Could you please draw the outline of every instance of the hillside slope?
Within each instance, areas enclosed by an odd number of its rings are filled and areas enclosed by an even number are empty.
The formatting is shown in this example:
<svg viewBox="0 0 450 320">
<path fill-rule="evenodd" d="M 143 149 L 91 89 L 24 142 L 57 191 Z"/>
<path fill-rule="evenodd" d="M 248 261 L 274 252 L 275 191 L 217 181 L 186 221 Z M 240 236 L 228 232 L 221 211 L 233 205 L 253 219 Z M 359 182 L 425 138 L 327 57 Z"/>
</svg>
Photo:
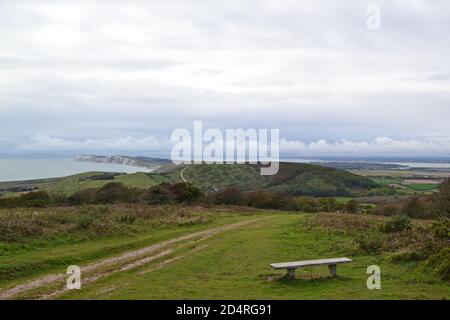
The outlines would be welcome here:
<svg viewBox="0 0 450 320">
<path fill-rule="evenodd" d="M 291 163 L 280 163 L 280 169 L 277 175 L 269 176 L 264 176 L 260 175 L 260 165 L 238 164 L 216 164 L 190 165 L 183 171 L 183 175 L 189 182 L 206 191 L 211 190 L 219 190 L 232 187 L 247 191 L 252 190 L 265 190 L 277 192 L 283 192 L 295 195 L 324 196 L 350 196 L 359 195 L 373 188 L 378 187 L 378 184 L 368 178 L 356 175 L 346 171 L 311 164 Z M 181 181 L 180 173 L 186 166 L 176 168 L 172 171 L 167 173 L 150 173 L 151 178 L 159 183 L 164 182 L 172 183 Z"/>
<path fill-rule="evenodd" d="M 144 173 L 140 172 L 129 174 L 106 173 L 98 172 L 90 172 L 86 173 L 69 176 L 53 183 L 44 186 L 44 189 L 52 193 L 62 193 L 68 195 L 70 195 L 80 190 L 92 188 L 99 188 L 110 182 L 119 182 L 129 187 L 144 188 L 148 188 L 157 184 L 150 176 Z"/>
</svg>

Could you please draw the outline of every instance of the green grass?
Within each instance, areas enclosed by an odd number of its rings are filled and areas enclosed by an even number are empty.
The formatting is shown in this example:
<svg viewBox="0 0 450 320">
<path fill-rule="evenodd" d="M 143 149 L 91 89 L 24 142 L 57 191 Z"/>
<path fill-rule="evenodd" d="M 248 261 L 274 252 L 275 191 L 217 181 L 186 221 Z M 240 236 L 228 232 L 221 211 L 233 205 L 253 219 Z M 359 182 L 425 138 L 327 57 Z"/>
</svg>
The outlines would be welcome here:
<svg viewBox="0 0 450 320">
<path fill-rule="evenodd" d="M 75 233 L 53 237 L 41 236 L 26 240 L 0 244 L 0 288 L 8 288 L 46 274 L 64 272 L 68 265 L 83 265 L 130 250 L 140 248 L 182 235 L 239 221 L 260 219 L 253 223 L 215 235 L 196 244 L 189 241 L 181 242 L 172 246 L 173 252 L 141 267 L 108 275 L 92 283 L 83 285 L 82 289 L 68 292 L 58 297 L 62 299 L 450 299 L 450 283 L 426 277 L 421 271 L 419 262 L 394 262 L 391 251 L 380 254 L 366 254 L 355 244 L 354 233 L 364 231 L 368 224 L 375 228 L 384 221 L 384 217 L 326 214 L 308 214 L 226 208 L 204 209 L 191 207 L 170 209 L 161 208 L 162 215 L 155 215 L 156 220 L 170 215 L 175 223 L 187 215 L 209 217 L 203 223 L 199 220 L 192 224 L 157 225 L 145 222 L 150 212 L 134 206 L 138 219 L 132 233 L 122 233 L 81 238 Z M 354 263 L 338 266 L 338 279 L 329 279 L 327 267 L 298 270 L 296 281 L 289 281 L 283 278 L 285 272 L 271 269 L 269 263 L 349 256 Z M 367 267 L 374 264 L 380 266 L 382 271 L 382 289 L 373 291 L 366 288 Z M 33 298 L 42 293 L 60 288 L 60 284 L 23 293 L 17 298 Z M 174 257 L 182 257 L 167 264 L 162 268 L 143 274 L 139 273 Z M 61 215 L 39 211 L 36 216 L 44 221 L 48 218 L 61 219 Z M 116 207 L 108 216 L 115 222 L 115 213 L 131 209 Z M 99 206 L 99 215 L 108 215 L 106 211 L 102 213 Z M 344 227 L 346 231 L 337 228 Z"/>
<path fill-rule="evenodd" d="M 88 172 L 67 177 L 45 186 L 44 189 L 52 193 L 61 193 L 70 195 L 80 190 L 91 188 L 98 188 L 110 182 L 120 182 L 129 187 L 148 188 L 158 184 L 149 175 L 141 172 L 129 174 L 121 174 L 114 177 L 114 179 L 108 180 L 96 180 L 91 178 L 101 175 L 101 172 Z"/>
<path fill-rule="evenodd" d="M 28 241 L 15 243 L 0 243 L 0 288 L 5 288 L 38 276 L 56 272 L 64 272 L 68 265 L 75 264 L 82 265 L 103 258 L 119 254 L 125 251 L 139 248 L 179 236 L 184 234 L 206 229 L 246 219 L 248 217 L 235 213 L 219 215 L 211 222 L 177 226 L 163 225 L 159 226 L 149 225 L 138 226 L 132 234 L 128 233 L 96 238 L 92 239 L 72 236 L 42 237 Z"/>
<path fill-rule="evenodd" d="M 207 248 L 188 254 L 188 248 L 184 258 L 174 262 L 161 269 L 141 275 L 135 270 L 117 274 L 104 278 L 93 284 L 87 286 L 80 291 L 72 291 L 61 297 L 65 299 L 91 298 L 102 299 L 446 299 L 450 298 L 450 287 L 445 283 L 427 283 L 421 282 L 414 263 L 393 264 L 387 255 L 371 256 L 358 254 L 352 246 L 351 239 L 343 234 L 309 230 L 303 227 L 307 215 L 293 214 L 279 214 L 255 225 L 244 227 L 221 234 L 207 241 Z M 296 281 L 283 280 L 283 271 L 274 271 L 269 267 L 269 263 L 310 259 L 336 257 L 347 256 L 354 259 L 353 263 L 338 267 L 339 279 L 328 279 L 326 267 L 300 270 Z M 382 271 L 382 290 L 368 290 L 366 286 L 367 275 L 366 271 L 367 267 L 374 264 L 380 266 Z"/>
<path fill-rule="evenodd" d="M 113 181 L 116 182 L 120 182 L 129 187 L 143 188 L 144 189 L 151 187 L 157 184 L 150 176 L 142 172 L 138 172 L 138 173 L 118 175 L 112 180 L 89 180 L 80 182 L 80 189 L 97 188 L 101 187 L 106 184 Z"/>
<path fill-rule="evenodd" d="M 427 191 L 436 190 L 438 189 L 438 185 L 434 184 L 403 184 L 404 186 L 414 190 L 421 191 Z"/>
<path fill-rule="evenodd" d="M 44 189 L 51 193 L 55 193 L 72 194 L 80 190 L 80 180 L 89 178 L 101 174 L 100 172 L 89 172 L 85 173 L 69 176 L 54 183 L 47 185 Z"/>
</svg>

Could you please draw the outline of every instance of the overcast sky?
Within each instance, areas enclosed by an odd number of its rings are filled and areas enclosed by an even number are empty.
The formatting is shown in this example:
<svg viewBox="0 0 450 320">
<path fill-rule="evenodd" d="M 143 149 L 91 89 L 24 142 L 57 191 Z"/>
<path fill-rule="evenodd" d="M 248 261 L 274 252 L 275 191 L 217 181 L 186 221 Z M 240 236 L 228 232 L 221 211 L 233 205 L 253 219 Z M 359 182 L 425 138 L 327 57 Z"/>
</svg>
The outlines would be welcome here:
<svg viewBox="0 0 450 320">
<path fill-rule="evenodd" d="M 282 139 L 281 152 L 301 156 L 338 155 L 450 155 L 450 0 L 389 0 L 383 1 L 337 0 L 259 0 L 101 1 L 45 1 L 0 0 L 0 153 L 41 152 L 151 153 L 167 150 L 171 132 L 178 128 L 192 129 L 194 120 L 202 120 L 207 128 L 279 128 Z M 381 11 L 381 30 L 370 30 L 366 25 L 368 4 L 377 5 Z"/>
</svg>

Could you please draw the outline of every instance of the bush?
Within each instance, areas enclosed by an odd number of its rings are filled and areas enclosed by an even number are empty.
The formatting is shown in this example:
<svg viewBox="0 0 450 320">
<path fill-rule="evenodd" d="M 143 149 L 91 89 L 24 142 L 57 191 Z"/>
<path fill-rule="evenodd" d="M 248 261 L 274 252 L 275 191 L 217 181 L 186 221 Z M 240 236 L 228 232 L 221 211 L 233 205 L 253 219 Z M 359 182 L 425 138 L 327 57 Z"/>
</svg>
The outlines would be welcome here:
<svg viewBox="0 0 450 320">
<path fill-rule="evenodd" d="M 435 237 L 442 239 L 450 239 L 450 219 L 441 219 L 434 222 L 431 227 L 432 232 Z"/>
<path fill-rule="evenodd" d="M 445 247 L 447 248 L 442 248 L 439 252 L 429 257 L 426 261 L 424 267 L 424 271 L 442 280 L 450 280 L 450 247 Z"/>
<path fill-rule="evenodd" d="M 94 203 L 97 190 L 98 189 L 84 189 L 86 190 L 81 190 L 68 197 L 67 202 L 71 205 L 76 205 Z"/>
<path fill-rule="evenodd" d="M 359 248 L 364 252 L 370 254 L 377 254 L 381 252 L 383 247 L 384 242 L 381 236 L 377 233 L 363 233 L 365 234 L 360 234 L 355 238 L 355 242 L 357 243 Z"/>
<path fill-rule="evenodd" d="M 343 212 L 354 214 L 359 212 L 360 206 L 359 202 L 358 202 L 354 200 L 350 200 L 345 204 L 343 210 L 345 211 Z"/>
<path fill-rule="evenodd" d="M 165 204 L 170 202 L 170 197 L 169 195 L 161 185 L 157 185 L 157 186 L 152 187 L 146 191 L 141 195 L 141 200 L 150 205 Z"/>
<path fill-rule="evenodd" d="M 77 225 L 79 229 L 89 229 L 93 223 L 96 219 L 96 217 L 92 215 L 84 215 L 80 217 L 77 222 Z"/>
<path fill-rule="evenodd" d="M 177 183 L 172 185 L 167 185 L 167 190 L 171 199 L 176 202 L 179 203 L 187 202 L 191 203 L 196 201 L 203 197 L 203 194 L 200 189 L 189 183 Z"/>
<path fill-rule="evenodd" d="M 0 206 L 5 207 L 45 207 L 52 204 L 52 199 L 49 194 L 45 191 L 41 190 L 42 191 L 37 191 L 25 193 L 17 197 L 4 198 L 0 199 Z"/>
<path fill-rule="evenodd" d="M 136 202 L 137 200 L 133 191 L 133 190 L 128 188 L 121 183 L 109 182 L 96 191 L 94 198 L 94 203 L 106 203 L 129 202 Z"/>
<path fill-rule="evenodd" d="M 320 211 L 320 209 L 316 199 L 309 197 L 304 196 L 302 197 L 297 197 L 292 200 L 294 210 L 295 209 L 296 210 L 313 213 L 316 212 Z"/>
<path fill-rule="evenodd" d="M 433 203 L 434 211 L 439 215 L 442 217 L 450 217 L 450 178 L 447 178 L 439 187 L 439 191 L 433 198 Z"/>
<path fill-rule="evenodd" d="M 388 216 L 392 216 L 399 215 L 401 212 L 401 204 L 397 203 L 381 203 L 376 206 L 374 213 L 377 215 Z"/>
<path fill-rule="evenodd" d="M 227 188 L 227 189 L 209 194 L 209 199 L 212 203 L 216 204 L 235 205 L 240 205 L 244 204 L 245 200 L 244 199 L 244 194 L 240 189 L 236 188 Z"/>
<path fill-rule="evenodd" d="M 410 198 L 412 199 L 407 200 L 402 209 L 402 214 L 414 218 L 420 218 L 425 216 L 424 212 L 425 210 L 422 204 L 418 198 L 416 197 Z"/>
<path fill-rule="evenodd" d="M 142 193 L 140 197 L 142 200 L 148 204 L 154 205 L 158 204 L 177 203 L 192 203 L 200 200 L 204 195 L 201 190 L 191 184 L 185 183 L 169 184 L 165 183 L 160 185 L 155 186 Z"/>
<path fill-rule="evenodd" d="M 411 229 L 411 222 L 410 218 L 406 215 L 398 215 L 393 217 L 383 225 L 382 230 L 383 232 L 388 233 L 400 232 L 406 230 Z"/>
</svg>

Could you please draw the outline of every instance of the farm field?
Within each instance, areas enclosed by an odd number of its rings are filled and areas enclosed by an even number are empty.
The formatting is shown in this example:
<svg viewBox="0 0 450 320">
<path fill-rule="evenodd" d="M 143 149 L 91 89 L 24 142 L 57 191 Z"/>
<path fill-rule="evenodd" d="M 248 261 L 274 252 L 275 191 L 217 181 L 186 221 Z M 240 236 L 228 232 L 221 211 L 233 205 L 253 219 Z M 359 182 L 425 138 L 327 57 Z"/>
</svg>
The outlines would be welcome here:
<svg viewBox="0 0 450 320">
<path fill-rule="evenodd" d="M 440 171 L 423 171 L 401 170 L 349 170 L 353 173 L 370 178 L 377 183 L 385 188 L 389 188 L 395 192 L 395 194 L 415 194 L 419 193 L 428 194 L 437 191 L 439 184 L 450 175 L 450 172 Z"/>
<path fill-rule="evenodd" d="M 394 259 L 396 252 L 367 253 L 360 248 L 352 235 L 346 233 L 344 225 L 352 225 L 352 233 L 363 233 L 382 224 L 386 218 L 351 215 L 319 214 L 290 213 L 275 211 L 225 208 L 211 210 L 199 208 L 186 208 L 181 211 L 171 208 L 164 208 L 171 212 L 171 219 L 157 223 L 149 223 L 162 218 L 157 215 L 130 232 L 92 237 L 87 236 L 94 230 L 87 228 L 84 235 L 78 231 L 70 236 L 36 237 L 24 242 L 20 241 L 1 242 L 0 296 L 4 298 L 15 286 L 51 274 L 63 274 L 62 278 L 23 290 L 5 298 L 24 299 L 44 298 L 51 299 L 450 299 L 450 287 L 448 282 L 437 280 L 421 271 L 421 262 L 399 262 Z M 346 256 L 355 260 L 351 264 L 338 266 L 338 279 L 330 279 L 325 266 L 297 271 L 297 280 L 289 281 L 283 278 L 284 272 L 271 269 L 269 263 Z M 61 291 L 65 281 L 65 269 L 70 263 L 89 267 L 81 274 L 85 282 L 81 290 Z M 367 290 L 367 267 L 374 264 L 380 266 L 382 273 L 382 290 Z M 135 253 L 120 260 L 124 252 Z M 98 263 L 116 257 L 113 262 Z M 145 252 L 136 253 L 136 249 L 145 249 Z"/>
</svg>

